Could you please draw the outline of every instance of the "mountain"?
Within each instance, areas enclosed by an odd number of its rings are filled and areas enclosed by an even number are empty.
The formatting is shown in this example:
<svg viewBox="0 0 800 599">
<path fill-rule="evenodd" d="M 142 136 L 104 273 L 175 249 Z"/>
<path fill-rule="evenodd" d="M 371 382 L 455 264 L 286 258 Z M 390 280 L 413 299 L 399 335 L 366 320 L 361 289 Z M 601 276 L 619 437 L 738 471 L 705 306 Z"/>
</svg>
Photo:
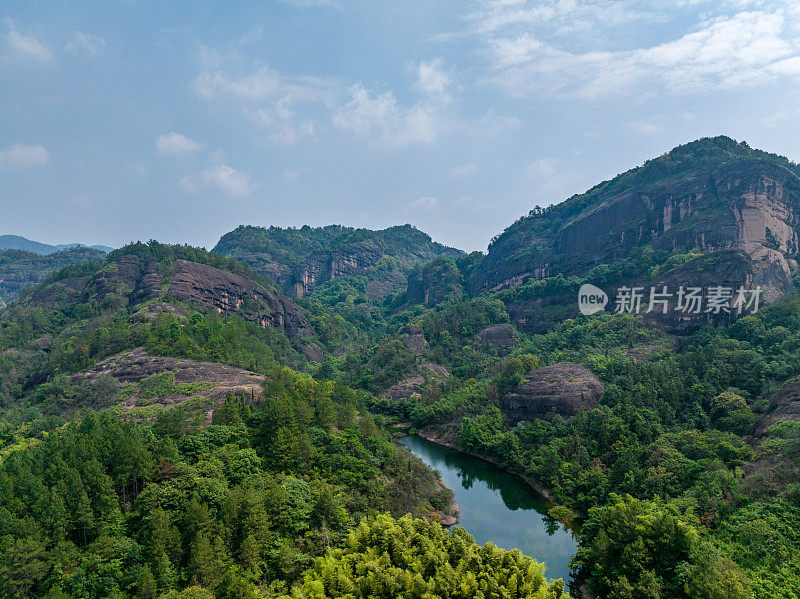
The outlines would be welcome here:
<svg viewBox="0 0 800 599">
<path fill-rule="evenodd" d="M 264 369 L 278 364 L 296 367 L 323 358 L 307 313 L 274 287 L 274 283 L 239 262 L 196 248 L 152 242 L 127 245 L 109 254 L 105 261 L 93 260 L 64 267 L 27 292 L 0 315 L 0 344 L 13 352 L 2 354 L 5 361 L 0 369 L 0 405 L 4 405 L 13 389 L 24 395 L 59 372 L 75 373 L 93 366 L 97 361 L 142 347 L 140 353 L 144 358 L 128 369 L 141 370 L 152 361 L 145 356 L 181 357 L 202 362 L 222 362 L 245 370 Z M 101 255 L 98 251 L 82 248 L 41 257 L 17 250 L 7 250 L 0 255 L 15 252 L 44 261 L 77 251 Z M 74 406 L 67 400 L 47 405 L 55 413 L 70 412 Z M 77 378 L 69 389 L 59 393 L 82 402 Z M 222 376 L 215 385 L 235 388 L 227 376 Z M 113 377 L 125 384 L 127 374 L 125 367 Z M 113 392 L 100 403 L 116 406 Z M 112 372 L 109 367 L 90 376 L 91 380 Z M 223 394 L 206 399 L 225 400 Z M 156 369 L 152 374 L 164 374 Z"/>
<path fill-rule="evenodd" d="M 88 246 L 78 243 L 68 244 L 52 245 L 30 240 L 21 236 L 15 235 L 0 235 L 0 250 L 6 250 L 10 249 L 17 250 L 22 250 L 41 255 L 47 255 L 69 249 L 80 247 L 86 247 L 106 253 L 113 251 L 112 247 L 101 245 L 96 245 Z"/>
<path fill-rule="evenodd" d="M 451 588 L 468 597 L 488 588 L 510 595 L 567 597 L 561 582 L 540 591 L 520 578 L 526 572 L 542 582 L 540 567 L 477 548 L 466 532 L 369 517 L 386 511 L 448 522 L 455 512 L 450 491 L 391 439 L 406 431 L 481 457 L 520 475 L 552 502 L 548 515 L 576 530 L 574 597 L 789 597 L 800 585 L 800 351 L 800 299 L 793 291 L 796 278 L 798 171 L 789 161 L 722 137 L 692 142 L 545 211 L 537 210 L 506 229 L 485 255 L 448 249 L 410 226 L 374 231 L 341 227 L 287 229 L 242 227 L 222 237 L 215 253 L 187 246 L 137 243 L 52 273 L 0 313 L 0 554 L 0 596 L 121 597 L 128 591 L 147 597 L 311 596 L 351 594 L 418 595 Z M 702 319 L 690 326 L 607 311 L 586 317 L 577 310 L 577 290 L 588 281 L 602 287 L 680 283 L 761 285 L 771 291 L 770 305 L 745 318 Z M 438 583 L 418 576 L 433 569 L 396 552 L 408 537 L 420 556 L 442 566 Z M 387 558 L 409 588 L 381 586 Z M 383 561 L 362 575 L 350 566 L 377 556 Z M 6 249 L 20 261 L 59 258 Z M 471 572 L 483 563 L 497 569 L 497 576 Z M 433 551 L 435 538 L 454 543 Z M 508 581 L 508 593 L 492 581 Z"/>
<path fill-rule="evenodd" d="M 407 273 L 415 266 L 425 263 L 439 256 L 459 256 L 461 251 L 432 241 L 429 236 L 410 225 L 392 227 L 382 230 L 358 229 L 336 225 L 314 228 L 306 225 L 300 228 L 290 228 L 242 226 L 224 235 L 212 251 L 219 254 L 240 260 L 250 265 L 257 271 L 274 279 L 289 296 L 300 297 L 308 295 L 317 285 L 340 276 L 364 276 L 368 277 L 367 294 L 374 299 L 379 299 L 405 286 Z"/>
<path fill-rule="evenodd" d="M 657 158 L 545 210 L 535 210 L 506 229 L 490 245 L 487 257 L 476 267 L 468 283 L 472 293 L 516 286 L 528 280 L 540 280 L 557 275 L 581 276 L 604 264 L 615 264 L 646 248 L 667 258 L 683 254 L 680 267 L 688 283 L 743 285 L 760 285 L 774 298 L 792 289 L 792 278 L 797 271 L 798 235 L 800 224 L 800 167 L 779 156 L 760 151 L 726 137 L 706 138 L 678 147 Z M 712 268 L 711 276 L 702 275 L 710 264 L 724 262 L 726 269 Z"/>
<path fill-rule="evenodd" d="M 20 249 L 6 249 L 0 250 L 0 305 L 15 300 L 26 287 L 38 284 L 50 274 L 66 266 L 71 265 L 103 260 L 105 253 L 98 250 L 80 246 L 43 255 Z"/>
<path fill-rule="evenodd" d="M 75 276 L 65 276 L 73 273 L 63 273 L 32 293 L 30 299 L 33 304 L 45 307 L 59 304 L 65 301 L 88 301 L 118 309 L 124 306 L 135 311 L 137 306 L 164 298 L 211 310 L 222 315 L 237 314 L 246 321 L 277 329 L 290 337 L 306 337 L 314 334 L 306 315 L 285 296 L 243 265 L 198 249 L 185 246 L 170 246 L 152 242 L 131 244 L 109 254 L 106 266 L 88 275 L 81 271 Z"/>
</svg>

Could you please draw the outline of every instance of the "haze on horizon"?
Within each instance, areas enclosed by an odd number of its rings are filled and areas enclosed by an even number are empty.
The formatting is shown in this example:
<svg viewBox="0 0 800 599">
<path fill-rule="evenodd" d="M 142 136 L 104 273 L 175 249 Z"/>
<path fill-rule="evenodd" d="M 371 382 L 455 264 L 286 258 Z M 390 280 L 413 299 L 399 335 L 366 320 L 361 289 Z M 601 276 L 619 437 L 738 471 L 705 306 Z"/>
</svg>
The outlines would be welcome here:
<svg viewBox="0 0 800 599">
<path fill-rule="evenodd" d="M 459 2 L 376 3 L 341 0 L 284 0 L 233 6 L 218 2 L 183 7 L 134 0 L 120 3 L 84 3 L 59 8 L 47 2 L 7 2 L 0 23 L 0 234 L 19 234 L 42 242 L 120 245 L 139 238 L 213 246 L 221 235 L 241 224 L 288 226 L 338 224 L 378 228 L 410 222 L 440 242 L 467 250 L 485 249 L 489 239 L 536 205 L 551 205 L 694 138 L 723 134 L 800 161 L 800 4 L 786 0 L 647 1 L 621 0 L 526 2 L 522 0 Z"/>
</svg>

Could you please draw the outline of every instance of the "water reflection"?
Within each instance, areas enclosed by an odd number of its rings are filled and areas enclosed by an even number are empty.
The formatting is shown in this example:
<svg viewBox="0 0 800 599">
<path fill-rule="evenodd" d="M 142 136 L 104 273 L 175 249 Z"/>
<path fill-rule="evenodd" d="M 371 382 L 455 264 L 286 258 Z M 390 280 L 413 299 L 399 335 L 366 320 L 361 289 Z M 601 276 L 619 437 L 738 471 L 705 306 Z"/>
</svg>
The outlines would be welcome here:
<svg viewBox="0 0 800 599">
<path fill-rule="evenodd" d="M 491 542 L 507 549 L 517 548 L 546 565 L 548 577 L 569 579 L 568 563 L 577 548 L 577 544 L 571 532 L 547 515 L 547 501 L 517 476 L 508 473 L 485 461 L 433 443 L 417 437 L 405 437 L 401 441 L 405 447 L 440 472 L 443 482 L 453 490 L 456 502 L 462 507 L 459 524 L 471 533 L 479 543 Z"/>
</svg>

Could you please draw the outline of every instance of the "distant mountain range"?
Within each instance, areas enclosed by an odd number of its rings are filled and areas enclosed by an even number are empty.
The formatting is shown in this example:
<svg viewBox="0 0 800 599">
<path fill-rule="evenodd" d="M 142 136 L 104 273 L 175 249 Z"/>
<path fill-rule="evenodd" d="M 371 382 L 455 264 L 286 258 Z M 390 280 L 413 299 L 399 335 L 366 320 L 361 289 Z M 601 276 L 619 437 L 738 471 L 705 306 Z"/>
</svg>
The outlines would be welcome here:
<svg viewBox="0 0 800 599">
<path fill-rule="evenodd" d="M 61 251 L 81 247 L 86 247 L 108 253 L 115 249 L 108 246 L 102 245 L 89 245 L 78 243 L 53 245 L 31 240 L 21 236 L 15 235 L 0 235 L 0 250 L 22 250 L 41 255 L 49 255 Z"/>
<path fill-rule="evenodd" d="M 537 332 L 577 314 L 576 291 L 583 282 L 611 290 L 627 285 L 660 289 L 690 286 L 761 289 L 767 303 L 795 289 L 800 273 L 800 167 L 786 159 L 723 136 L 693 141 L 546 209 L 536 208 L 494 238 L 487 253 L 468 254 L 438 243 L 409 224 L 377 231 L 340 226 L 286 228 L 243 226 L 223 235 L 212 252 L 247 264 L 256 272 L 270 277 L 289 298 L 304 298 L 335 278 L 361 279 L 369 301 L 381 301 L 391 294 L 398 303 L 433 305 L 463 296 L 499 293 L 517 327 Z M 32 263 L 30 258 L 6 256 L 6 262 L 16 262 L 13 288 L 5 290 L 5 301 L 17 297 L 25 281 L 37 282 L 56 265 Z M 18 249 L 47 256 L 69 248 L 109 252 L 106 246 L 48 245 L 13 235 L 0 236 L 0 250 Z M 58 259 L 64 263 L 78 263 L 98 258 L 82 253 Z M 0 281 L 11 287 L 11 277 L 0 272 Z M 679 321 L 664 324 L 679 328 L 687 324 Z M 693 319 L 690 326 L 697 326 L 703 319 Z"/>
</svg>

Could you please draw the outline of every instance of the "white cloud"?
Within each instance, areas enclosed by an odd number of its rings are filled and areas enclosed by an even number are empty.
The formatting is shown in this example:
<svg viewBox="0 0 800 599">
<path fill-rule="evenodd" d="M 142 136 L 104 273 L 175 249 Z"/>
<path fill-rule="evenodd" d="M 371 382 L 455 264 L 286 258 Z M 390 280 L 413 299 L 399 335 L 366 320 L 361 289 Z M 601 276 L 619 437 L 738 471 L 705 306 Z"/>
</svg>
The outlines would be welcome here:
<svg viewBox="0 0 800 599">
<path fill-rule="evenodd" d="M 0 152 L 0 167 L 12 169 L 25 169 L 43 165 L 49 162 L 49 154 L 45 147 L 41 145 L 27 145 L 15 144 L 5 149 Z"/>
<path fill-rule="evenodd" d="M 350 88 L 350 100 L 333 115 L 333 123 L 337 128 L 355 133 L 360 136 L 374 139 L 383 144 L 399 146 L 418 143 L 430 143 L 436 140 L 442 131 L 441 125 L 437 117 L 437 107 L 420 103 L 407 108 L 400 106 L 394 94 L 390 91 L 375 96 L 359 83 Z"/>
<path fill-rule="evenodd" d="M 186 136 L 176 132 L 172 132 L 167 134 L 161 135 L 156 139 L 156 147 L 159 153 L 166 155 L 174 155 L 197 151 L 201 148 L 200 144 L 194 140 Z"/>
<path fill-rule="evenodd" d="M 533 198 L 538 204 L 545 206 L 561 201 L 585 189 L 587 184 L 586 177 L 563 161 L 550 157 L 544 157 L 529 164 L 524 171 L 524 176 L 536 183 L 532 186 Z"/>
<path fill-rule="evenodd" d="M 430 61 L 422 61 L 413 67 L 417 78 L 414 87 L 417 91 L 439 102 L 446 103 L 450 101 L 451 97 L 449 92 L 452 82 L 450 75 L 443 69 L 443 60 L 438 58 Z"/>
<path fill-rule="evenodd" d="M 533 38 L 530 34 L 526 32 L 515 38 L 504 38 L 494 39 L 490 41 L 493 50 L 494 58 L 494 64 L 496 68 L 502 68 L 513 67 L 530 62 L 533 58 L 536 51 L 542 47 L 542 42 Z"/>
<path fill-rule="evenodd" d="M 429 210 L 438 207 L 439 201 L 434 197 L 427 196 L 423 196 L 409 203 L 405 207 L 406 211 Z"/>
<path fill-rule="evenodd" d="M 225 164 L 219 164 L 198 174 L 186 177 L 180 180 L 181 186 L 188 191 L 195 192 L 205 187 L 214 188 L 230 196 L 246 196 L 251 194 L 254 189 L 251 183 L 249 175 Z"/>
<path fill-rule="evenodd" d="M 313 137 L 315 132 L 315 122 L 311 119 L 304 120 L 296 114 L 292 98 L 287 95 L 258 109 L 245 108 L 245 114 L 258 125 L 271 131 L 270 139 L 288 144 L 293 144 L 300 140 Z"/>
<path fill-rule="evenodd" d="M 469 163 L 467 164 L 454 166 L 448 171 L 447 176 L 455 178 L 456 177 L 463 177 L 474 173 L 476 169 L 476 165 L 473 163 Z"/>
<path fill-rule="evenodd" d="M 289 144 L 314 136 L 316 132 L 316 121 L 328 114 L 343 92 L 343 87 L 336 79 L 301 76 L 287 76 L 263 66 L 252 73 L 239 76 L 231 74 L 219 67 L 225 60 L 207 52 L 208 58 L 218 68 L 203 72 L 195 79 L 195 88 L 200 95 L 209 99 L 233 99 L 240 103 L 244 115 L 262 129 L 268 130 L 270 139 Z"/>
<path fill-rule="evenodd" d="M 12 26 L 5 36 L 8 54 L 11 59 L 16 62 L 29 61 L 45 63 L 53 59 L 53 53 L 35 37 L 24 35 L 18 32 Z"/>
<path fill-rule="evenodd" d="M 769 12 L 754 11 L 719 17 L 700 23 L 693 31 L 661 44 L 629 50 L 590 50 L 582 52 L 565 50 L 528 32 L 510 36 L 493 36 L 488 41 L 496 82 L 516 96 L 544 93 L 550 95 L 573 95 L 590 98 L 610 95 L 640 93 L 653 90 L 656 84 L 674 93 L 692 92 L 710 89 L 740 88 L 764 83 L 779 77 L 800 78 L 800 39 L 789 31 L 783 11 Z"/>
<path fill-rule="evenodd" d="M 81 32 L 76 31 L 71 42 L 66 47 L 67 52 L 74 54 L 87 54 L 93 56 L 101 54 L 105 50 L 106 42 L 104 38 Z"/>
<path fill-rule="evenodd" d="M 663 131 L 663 127 L 650 123 L 637 121 L 635 122 L 631 122 L 626 125 L 626 128 L 633 133 L 639 135 L 651 135 L 659 133 Z"/>
<path fill-rule="evenodd" d="M 550 157 L 546 157 L 533 162 L 527 166 L 525 172 L 527 176 L 537 178 L 550 178 L 556 175 L 559 169 L 560 164 L 558 160 Z"/>
</svg>

